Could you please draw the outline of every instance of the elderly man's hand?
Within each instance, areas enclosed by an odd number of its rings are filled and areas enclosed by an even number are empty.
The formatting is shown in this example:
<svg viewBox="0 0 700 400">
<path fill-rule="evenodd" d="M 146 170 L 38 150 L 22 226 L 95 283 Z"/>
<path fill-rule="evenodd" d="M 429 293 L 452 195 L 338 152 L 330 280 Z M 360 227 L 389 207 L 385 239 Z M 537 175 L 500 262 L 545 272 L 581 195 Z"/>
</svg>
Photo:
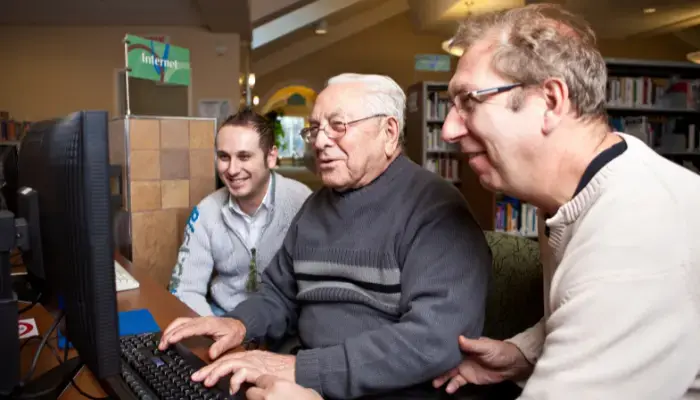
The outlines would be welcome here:
<svg viewBox="0 0 700 400">
<path fill-rule="evenodd" d="M 164 350 L 172 344 L 174 344 L 184 339 L 195 336 L 209 336 L 216 342 L 209 348 L 209 355 L 211 359 L 215 359 L 225 352 L 238 346 L 243 342 L 245 336 L 246 330 L 245 326 L 239 321 L 228 317 L 219 317 L 207 316 L 209 317 L 189 318 L 179 318 L 173 321 L 164 331 L 158 346 L 160 350 Z"/>
<path fill-rule="evenodd" d="M 265 351 L 255 350 L 225 355 L 214 362 L 204 367 L 192 375 L 192 380 L 199 382 L 203 382 L 205 386 L 210 387 L 216 385 L 219 379 L 231 373 L 233 374 L 230 380 L 230 387 L 231 393 L 237 393 L 243 383 L 257 380 L 262 375 L 272 375 L 286 380 L 291 382 L 295 382 L 295 356 L 289 355 L 280 355 Z"/>
<path fill-rule="evenodd" d="M 274 375 L 261 375 L 255 379 L 247 379 L 247 382 L 256 385 L 246 391 L 246 398 L 249 400 L 286 400 L 290 399 L 299 400 L 324 400 L 321 396 L 311 389 L 307 389 L 292 382 Z"/>
</svg>

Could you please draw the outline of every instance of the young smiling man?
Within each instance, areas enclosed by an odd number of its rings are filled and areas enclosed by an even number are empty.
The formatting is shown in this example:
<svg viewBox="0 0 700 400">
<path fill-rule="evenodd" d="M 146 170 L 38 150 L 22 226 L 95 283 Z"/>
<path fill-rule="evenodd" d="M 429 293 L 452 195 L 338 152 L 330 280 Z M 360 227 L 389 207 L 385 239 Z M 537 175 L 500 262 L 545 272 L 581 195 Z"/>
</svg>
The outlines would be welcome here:
<svg viewBox="0 0 700 400">
<path fill-rule="evenodd" d="M 552 250 L 551 264 L 544 259 L 545 316 L 538 324 L 506 341 L 458 338 L 464 359 L 460 366 L 434 381 L 435 386 L 446 384 L 449 393 L 466 384 L 491 384 L 509 380 L 527 379 L 520 399 L 700 399 L 700 245 L 699 176 L 665 159 L 635 137 L 611 130 L 605 110 L 607 71 L 605 61 L 596 47 L 594 32 L 585 21 L 555 5 L 538 4 L 474 16 L 465 21 L 455 37 L 455 45 L 464 50 L 449 86 L 454 103 L 443 126 L 443 139 L 460 145 L 483 186 L 533 203 L 546 217 L 548 251 Z"/>
<path fill-rule="evenodd" d="M 179 251 L 177 264 L 174 269 L 170 285 L 171 292 L 200 315 L 221 315 L 232 309 L 256 290 L 262 273 L 281 245 L 292 220 L 311 192 L 305 185 L 277 174 L 270 169 L 275 166 L 277 157 L 272 122 L 246 108 L 224 121 L 216 136 L 216 165 L 218 174 L 224 186 L 201 201 L 193 210 L 185 229 L 184 241 Z"/>
</svg>

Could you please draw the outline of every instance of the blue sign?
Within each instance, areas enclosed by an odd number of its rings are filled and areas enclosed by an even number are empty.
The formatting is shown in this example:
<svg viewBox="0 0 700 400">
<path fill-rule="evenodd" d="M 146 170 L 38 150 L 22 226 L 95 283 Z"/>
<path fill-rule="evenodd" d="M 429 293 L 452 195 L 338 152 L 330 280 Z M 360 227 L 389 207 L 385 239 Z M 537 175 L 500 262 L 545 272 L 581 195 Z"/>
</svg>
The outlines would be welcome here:
<svg viewBox="0 0 700 400">
<path fill-rule="evenodd" d="M 451 68 L 451 62 L 450 55 L 434 54 L 417 54 L 415 57 L 415 70 L 420 71 L 450 72 Z"/>
</svg>

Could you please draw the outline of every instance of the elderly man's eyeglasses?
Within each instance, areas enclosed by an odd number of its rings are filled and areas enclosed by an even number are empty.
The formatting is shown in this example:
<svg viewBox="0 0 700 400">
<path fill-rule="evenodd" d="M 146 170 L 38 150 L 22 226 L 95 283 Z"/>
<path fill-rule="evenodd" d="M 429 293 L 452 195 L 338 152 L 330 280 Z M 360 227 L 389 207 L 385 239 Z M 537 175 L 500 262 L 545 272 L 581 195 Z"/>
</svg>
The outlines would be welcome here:
<svg viewBox="0 0 700 400">
<path fill-rule="evenodd" d="M 315 125 L 302 129 L 301 133 L 300 133 L 305 142 L 310 143 L 314 143 L 320 131 L 323 130 L 328 138 L 334 140 L 340 139 L 346 132 L 349 125 L 355 124 L 369 119 L 389 116 L 386 114 L 376 114 L 347 122 L 338 120 L 330 120 L 326 128 L 321 128 L 320 125 Z"/>
<path fill-rule="evenodd" d="M 456 109 L 460 117 L 464 119 L 472 112 L 476 104 L 484 103 L 487 99 L 493 95 L 509 91 L 515 88 L 523 86 L 523 83 L 517 83 L 466 92 L 454 96 L 454 100 L 453 105 Z"/>
</svg>

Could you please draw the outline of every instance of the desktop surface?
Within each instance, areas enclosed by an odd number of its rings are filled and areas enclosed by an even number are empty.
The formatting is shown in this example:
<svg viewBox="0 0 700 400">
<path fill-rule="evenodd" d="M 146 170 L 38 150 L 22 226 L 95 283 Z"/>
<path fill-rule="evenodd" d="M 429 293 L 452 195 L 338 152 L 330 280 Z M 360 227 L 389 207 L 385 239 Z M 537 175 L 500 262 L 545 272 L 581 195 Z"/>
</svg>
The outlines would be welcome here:
<svg viewBox="0 0 700 400">
<path fill-rule="evenodd" d="M 120 255 L 115 258 L 140 284 L 139 289 L 121 291 L 117 293 L 118 311 L 126 311 L 140 309 L 148 309 L 162 331 L 174 320 L 179 317 L 198 317 L 196 313 L 155 282 L 147 273 L 131 268 L 131 263 Z M 106 395 L 94 377 L 85 366 L 76 377 L 75 381 L 82 390 L 94 397 L 102 397 Z M 54 317 L 42 307 L 38 305 L 22 314 L 20 318 L 35 318 L 40 336 L 50 329 Z M 207 338 L 190 338 L 181 342 L 197 356 L 207 363 L 211 361 L 207 352 L 212 341 Z M 50 349 L 44 349 L 38 361 L 34 377 L 43 373 L 58 365 L 58 361 Z M 30 340 L 21 351 L 21 370 L 23 374 L 29 369 L 40 340 Z M 59 399 L 80 399 L 84 398 L 71 384 Z M 62 350 L 58 349 L 57 340 L 53 338 L 48 342 L 62 354 Z M 77 354 L 72 348 L 69 352 L 69 358 L 74 358 Z"/>
</svg>

